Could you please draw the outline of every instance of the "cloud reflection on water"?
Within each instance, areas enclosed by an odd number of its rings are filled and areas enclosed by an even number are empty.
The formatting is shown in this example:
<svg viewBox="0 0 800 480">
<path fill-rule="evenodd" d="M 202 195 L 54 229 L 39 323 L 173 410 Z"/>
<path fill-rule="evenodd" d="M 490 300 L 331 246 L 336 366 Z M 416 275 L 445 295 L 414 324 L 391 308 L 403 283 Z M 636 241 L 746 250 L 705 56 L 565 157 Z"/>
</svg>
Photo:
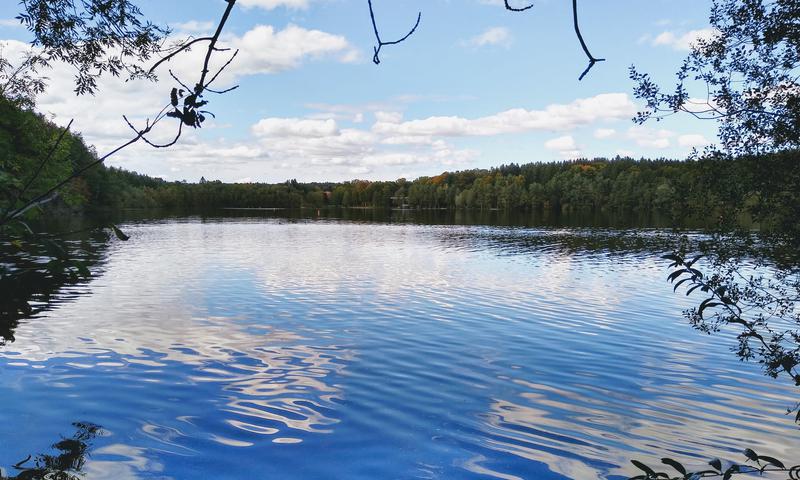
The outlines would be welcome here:
<svg viewBox="0 0 800 480">
<path fill-rule="evenodd" d="M 500 478 L 599 478 L 630 473 L 629 458 L 658 462 L 661 456 L 721 455 L 732 459 L 746 445 L 783 459 L 800 445 L 789 422 L 780 412 L 792 394 L 731 357 L 725 346 L 692 333 L 678 316 L 684 297 L 671 296 L 656 254 L 638 243 L 615 245 L 597 232 L 557 230 L 243 220 L 204 223 L 196 220 L 127 226 L 131 241 L 112 247 L 104 273 L 87 287 L 90 292 L 40 318 L 28 320 L 16 330 L 17 341 L 0 351 L 1 392 L 18 399 L 0 413 L 8 428 L 29 428 L 32 439 L 66 416 L 90 417 L 110 432 L 87 465 L 90 478 L 195 477 L 205 472 L 242 477 L 253 471 L 288 479 L 318 478 L 334 472 L 341 478 L 368 479 L 394 475 L 423 478 L 458 479 L 471 475 Z"/>
</svg>

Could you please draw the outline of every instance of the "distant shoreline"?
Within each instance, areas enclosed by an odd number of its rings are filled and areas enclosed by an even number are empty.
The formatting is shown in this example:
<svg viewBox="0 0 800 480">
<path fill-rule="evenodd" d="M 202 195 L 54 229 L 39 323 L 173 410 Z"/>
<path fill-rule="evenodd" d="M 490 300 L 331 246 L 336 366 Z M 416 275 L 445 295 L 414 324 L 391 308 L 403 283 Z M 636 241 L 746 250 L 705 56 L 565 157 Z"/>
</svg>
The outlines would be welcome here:
<svg viewBox="0 0 800 480">
<path fill-rule="evenodd" d="M 222 207 L 222 210 L 247 210 L 268 211 L 274 211 L 287 210 L 287 207 Z"/>
</svg>

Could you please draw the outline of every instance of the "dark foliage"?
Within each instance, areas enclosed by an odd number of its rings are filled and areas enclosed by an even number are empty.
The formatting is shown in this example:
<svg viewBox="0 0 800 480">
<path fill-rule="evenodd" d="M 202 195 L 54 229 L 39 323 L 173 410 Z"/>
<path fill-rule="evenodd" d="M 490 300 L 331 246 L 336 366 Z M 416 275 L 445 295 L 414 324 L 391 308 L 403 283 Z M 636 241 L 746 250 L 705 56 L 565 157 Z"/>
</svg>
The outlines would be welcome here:
<svg viewBox="0 0 800 480">
<path fill-rule="evenodd" d="M 755 154 L 800 147 L 800 85 L 797 78 L 800 73 L 800 0 L 714 0 L 710 16 L 712 36 L 698 41 L 677 73 L 677 83 L 674 90 L 665 92 L 649 75 L 631 67 L 631 78 L 636 82 L 635 95 L 646 102 L 646 108 L 635 118 L 639 123 L 680 112 L 717 121 L 722 151 L 732 155 Z"/>
<path fill-rule="evenodd" d="M 78 480 L 84 477 L 82 473 L 90 449 L 92 440 L 101 432 L 101 427 L 90 423 L 78 422 L 72 424 L 77 429 L 71 438 L 63 438 L 50 447 L 59 453 L 53 454 L 43 453 L 38 455 L 34 458 L 30 456 L 14 465 L 12 469 L 18 472 L 15 476 L 4 476 L 0 470 L 0 480 Z"/>
<path fill-rule="evenodd" d="M 140 66 L 161 49 L 164 38 L 169 33 L 167 29 L 153 24 L 143 18 L 142 13 L 136 5 L 127 0 L 21 0 L 22 10 L 18 18 L 34 36 L 33 45 L 41 48 L 41 57 L 47 61 L 62 61 L 75 67 L 76 92 L 80 94 L 96 92 L 97 78 L 106 73 L 116 76 L 124 74 L 129 78 L 151 77 L 152 73 Z"/>
<path fill-rule="evenodd" d="M 708 150 L 704 156 L 701 176 L 705 191 L 720 199 L 726 208 L 705 213 L 718 216 L 713 240 L 696 247 L 694 252 L 680 251 L 669 256 L 674 270 L 668 277 L 671 282 L 688 287 L 687 293 L 701 292 L 706 295 L 697 307 L 685 313 L 694 328 L 709 334 L 728 327 L 738 331 L 738 345 L 733 349 L 741 359 L 760 362 L 768 376 L 787 376 L 797 386 L 800 380 L 796 367 L 800 361 L 800 316 L 798 309 L 800 293 L 800 163 L 796 154 L 800 139 L 800 0 L 714 0 L 710 14 L 711 36 L 697 41 L 677 74 L 675 91 L 665 93 L 648 75 L 631 68 L 631 77 L 636 83 L 635 95 L 648 103 L 636 120 L 642 122 L 681 112 L 717 122 L 721 147 Z M 739 220 L 742 216 L 758 219 L 762 228 L 756 232 L 741 228 Z M 692 95 L 691 90 L 697 87 L 703 95 Z"/>
<path fill-rule="evenodd" d="M 11 63 L 0 47 L 0 97 L 5 99 L 25 108 L 33 108 L 35 99 L 39 94 L 43 93 L 46 87 L 46 77 L 41 76 L 41 71 L 49 66 L 46 58 L 31 51 L 27 52 L 21 60 L 15 65 Z"/>
<path fill-rule="evenodd" d="M 656 470 L 657 467 L 649 466 L 637 460 L 631 460 L 632 464 L 643 473 L 632 477 L 628 480 L 696 480 L 707 478 L 727 480 L 735 476 L 746 476 L 751 479 L 755 475 L 763 476 L 765 474 L 781 474 L 786 478 L 793 480 L 800 478 L 800 465 L 788 466 L 778 459 L 764 455 L 759 455 L 750 448 L 744 450 L 743 454 L 746 458 L 746 462 L 741 464 L 723 461 L 717 458 L 711 460 L 699 469 L 689 469 L 681 463 L 671 458 L 661 458 L 662 464 L 671 468 L 670 472 Z"/>
<path fill-rule="evenodd" d="M 797 152 L 786 152 L 765 158 L 744 157 L 736 160 L 723 162 L 713 159 L 690 161 L 614 159 L 599 159 L 553 163 L 508 164 L 489 170 L 468 170 L 409 180 L 383 181 L 356 180 L 339 183 L 301 183 L 292 181 L 276 184 L 251 183 L 230 184 L 202 179 L 199 183 L 169 182 L 115 169 L 96 172 L 98 184 L 91 187 L 97 203 L 119 208 L 226 208 L 316 208 L 327 206 L 368 208 L 461 209 L 519 211 L 554 211 L 558 212 L 597 211 L 652 213 L 672 219 L 677 226 L 700 218 L 707 226 L 716 227 L 722 222 L 745 221 L 748 225 L 757 220 L 764 229 L 778 230 L 787 228 L 793 204 L 779 206 L 780 198 L 760 195 L 764 182 L 776 183 L 779 178 L 786 189 L 794 188 L 789 179 L 797 178 L 793 165 L 797 157 Z M 726 178 L 727 192 L 713 189 L 714 181 L 722 176 Z M 745 205 L 750 207 L 748 218 L 731 214 Z M 766 163 L 779 175 L 768 176 L 759 168 Z"/>
</svg>

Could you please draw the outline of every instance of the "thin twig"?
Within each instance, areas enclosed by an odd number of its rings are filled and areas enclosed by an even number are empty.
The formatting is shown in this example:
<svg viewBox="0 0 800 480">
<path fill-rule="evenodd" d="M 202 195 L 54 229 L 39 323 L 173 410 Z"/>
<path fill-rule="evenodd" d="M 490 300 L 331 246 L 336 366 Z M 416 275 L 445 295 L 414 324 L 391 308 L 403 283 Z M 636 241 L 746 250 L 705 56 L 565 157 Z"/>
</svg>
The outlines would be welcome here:
<svg viewBox="0 0 800 480">
<path fill-rule="evenodd" d="M 40 174 L 44 167 L 50 160 L 74 122 L 74 119 L 71 119 L 67 126 L 62 131 L 56 141 L 42 161 L 41 161 L 33 175 L 31 176 L 4 213 L 3 220 L 7 217 L 8 213 L 13 209 L 16 204 L 24 195 L 28 189 Z"/>
<path fill-rule="evenodd" d="M 15 210 L 5 217 L 0 223 L 2 225 L 17 218 L 34 206 L 40 205 L 51 201 L 56 197 L 51 197 L 55 192 L 91 168 L 101 163 L 106 159 L 132 144 L 140 140 L 143 134 L 139 133 L 138 135 L 112 150 L 112 151 L 74 172 L 65 179 L 30 201 L 26 205 Z"/>
<path fill-rule="evenodd" d="M 209 70 L 208 68 L 211 57 L 222 31 L 235 4 L 236 0 L 227 0 L 228 5 L 220 21 L 208 47 L 203 65 L 203 68 L 200 80 L 197 85 L 199 91 L 195 93 L 199 95 L 204 87 L 204 82 Z"/>
<path fill-rule="evenodd" d="M 220 68 L 217 72 L 208 82 L 203 88 L 207 90 L 208 88 L 218 77 L 231 63 L 235 59 L 239 52 L 238 48 L 224 65 Z"/>
<path fill-rule="evenodd" d="M 241 85 L 236 85 L 220 91 L 206 87 L 206 91 L 217 94 L 224 94 L 237 89 Z"/>
<path fill-rule="evenodd" d="M 419 12 L 416 22 L 412 29 L 404 36 L 398 40 L 390 41 L 384 41 L 381 39 L 372 4 L 372 0 L 368 0 L 369 10 L 374 32 L 378 45 L 374 49 L 373 61 L 376 65 L 380 63 L 379 53 L 383 46 L 399 44 L 409 38 L 417 29 L 421 21 L 421 12 Z"/>
<path fill-rule="evenodd" d="M 161 109 L 152 122 L 147 120 L 144 128 L 138 129 L 123 115 L 124 120 L 136 135 L 109 152 L 77 170 L 55 185 L 18 208 L 14 209 L 15 204 L 36 178 L 40 175 L 43 168 L 55 151 L 73 122 L 66 127 L 51 150 L 28 181 L 18 197 L 8 208 L 0 219 L 1 226 L 19 217 L 32 208 L 45 204 L 57 198 L 59 190 L 73 180 L 116 153 L 141 140 L 156 148 L 165 148 L 175 144 L 181 136 L 183 125 L 186 121 L 186 117 L 181 117 L 176 136 L 172 141 L 166 144 L 156 144 L 150 141 L 146 137 L 159 122 L 168 116 L 174 116 L 171 103 Z M 217 42 L 235 4 L 237 0 L 225 0 L 228 4 L 213 36 L 195 39 L 178 47 L 169 54 L 158 61 L 150 68 L 149 73 L 153 73 L 160 65 L 189 48 L 193 44 L 203 41 L 209 42 L 204 60 L 200 78 L 193 90 L 184 85 L 170 70 L 170 75 L 187 90 L 194 93 L 195 98 L 192 102 L 184 101 L 184 113 L 192 112 L 196 115 L 211 112 L 197 111 L 198 106 L 198 100 L 206 90 L 216 93 L 223 93 L 236 89 L 238 85 L 221 91 L 208 90 L 208 85 L 216 79 L 231 62 L 238 52 L 234 53 L 232 57 L 221 67 L 207 84 L 205 80 L 209 72 L 209 65 L 213 52 L 229 50 L 216 47 Z M 198 121 L 194 127 L 200 126 Z"/>
<path fill-rule="evenodd" d="M 59 197 L 59 192 L 55 191 L 47 196 L 38 200 L 33 201 L 29 202 L 24 206 L 19 209 L 13 213 L 13 215 L 9 217 L 9 220 L 16 218 L 23 215 L 28 211 L 34 208 L 48 203 L 54 200 Z"/>
<path fill-rule="evenodd" d="M 188 91 L 192 91 L 192 89 L 183 83 L 172 71 L 173 70 L 168 70 L 169 75 L 186 90 Z"/>
<path fill-rule="evenodd" d="M 579 81 L 583 79 L 597 62 L 605 61 L 605 58 L 595 58 L 590 52 L 580 30 L 578 18 L 577 0 L 573 0 L 573 11 L 574 29 L 583 50 L 589 60 L 589 64 L 580 76 Z"/>
<path fill-rule="evenodd" d="M 578 11 L 577 0 L 573 0 L 572 4 L 574 29 L 582 49 L 589 60 L 589 64 L 579 77 L 579 81 L 583 79 L 597 62 L 605 61 L 605 58 L 595 58 L 590 52 L 586 43 L 583 38 L 580 28 L 578 18 Z M 534 4 L 532 3 L 524 7 L 514 7 L 510 5 L 509 0 L 504 0 L 505 6 L 506 9 L 514 12 L 522 12 L 530 9 L 534 7 Z"/>
<path fill-rule="evenodd" d="M 211 41 L 213 37 L 200 37 L 184 43 L 180 45 L 175 49 L 167 55 L 156 62 L 147 72 L 151 74 L 163 63 L 170 60 L 178 54 L 190 48 L 192 44 L 198 43 L 202 41 Z"/>
<path fill-rule="evenodd" d="M 198 129 L 204 119 L 203 114 L 212 114 L 204 110 L 198 109 L 208 102 L 200 100 L 206 91 L 218 94 L 226 93 L 236 89 L 238 85 L 219 91 L 208 88 L 231 63 L 239 53 L 238 48 L 230 57 L 214 74 L 207 83 L 206 79 L 210 72 L 209 65 L 214 52 L 220 52 L 229 51 L 229 48 L 217 48 L 217 42 L 235 4 L 237 0 L 226 0 L 228 4 L 212 37 L 204 37 L 196 41 L 207 40 L 208 44 L 199 81 L 191 88 L 177 77 L 172 70 L 168 71 L 171 77 L 190 94 L 184 100 L 182 109 L 179 109 L 176 103 L 176 92 L 173 88 L 171 104 L 161 111 L 152 124 L 148 124 L 144 129 L 138 129 L 124 116 L 125 121 L 132 130 L 142 135 L 141 139 L 149 145 L 155 148 L 165 148 L 175 145 L 182 136 L 184 123 Z M 163 144 L 156 143 L 148 139 L 146 135 L 156 123 L 166 116 L 174 117 L 180 120 L 177 131 L 171 141 Z M 171 57 L 184 50 L 191 42 L 171 53 Z M 161 59 L 151 71 L 165 60 Z"/>
<path fill-rule="evenodd" d="M 530 5 L 523 7 L 515 7 L 511 6 L 508 0 L 505 0 L 505 8 L 508 10 L 516 12 L 521 12 L 530 9 L 534 7 L 534 5 L 532 2 Z"/>
</svg>

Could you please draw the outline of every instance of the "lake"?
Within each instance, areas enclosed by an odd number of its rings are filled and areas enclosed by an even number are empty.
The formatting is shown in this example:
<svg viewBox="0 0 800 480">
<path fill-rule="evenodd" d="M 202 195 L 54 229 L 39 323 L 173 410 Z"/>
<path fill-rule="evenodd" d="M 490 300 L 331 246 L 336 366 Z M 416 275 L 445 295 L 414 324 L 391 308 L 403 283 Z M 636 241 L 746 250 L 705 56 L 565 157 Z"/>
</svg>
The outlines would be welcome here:
<svg viewBox="0 0 800 480">
<path fill-rule="evenodd" d="M 0 347 L 0 464 L 4 475 L 17 475 L 13 466 L 30 455 L 60 453 L 50 446 L 71 439 L 86 479 L 236 479 L 498 479 L 623 478 L 637 473 L 630 458 L 656 464 L 665 456 L 699 464 L 713 456 L 742 461 L 745 447 L 786 460 L 797 457 L 800 433 L 785 410 L 796 402 L 796 389 L 762 375 L 757 365 L 740 363 L 730 349 L 735 340 L 725 335 L 707 336 L 691 329 L 680 312 L 698 300 L 671 291 L 661 229 L 590 228 L 561 223 L 494 221 L 495 225 L 458 225 L 459 221 L 357 218 L 282 218 L 279 213 L 231 212 L 218 216 L 128 220 L 120 225 L 131 240 L 105 243 L 91 282 L 61 290 L 52 309 L 17 324 L 13 340 Z"/>
</svg>

